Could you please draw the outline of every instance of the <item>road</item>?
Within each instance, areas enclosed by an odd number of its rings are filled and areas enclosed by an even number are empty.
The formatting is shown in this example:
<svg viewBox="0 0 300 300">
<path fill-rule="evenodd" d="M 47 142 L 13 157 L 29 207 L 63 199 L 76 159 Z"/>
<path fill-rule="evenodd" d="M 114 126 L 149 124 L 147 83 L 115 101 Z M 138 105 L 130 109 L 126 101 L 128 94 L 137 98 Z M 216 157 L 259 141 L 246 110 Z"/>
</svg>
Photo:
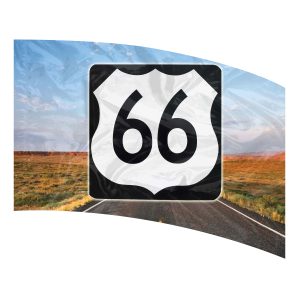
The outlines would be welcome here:
<svg viewBox="0 0 300 300">
<path fill-rule="evenodd" d="M 81 211 L 85 211 L 89 213 L 97 213 L 131 217 L 161 222 L 184 227 L 201 231 L 219 236 L 246 244 L 272 253 L 285 258 L 285 238 L 284 234 L 285 228 L 283 224 L 271 221 L 245 209 L 240 208 L 224 199 L 221 199 L 215 202 L 207 202 L 199 203 L 191 202 L 187 203 L 183 202 L 157 202 L 125 201 L 112 201 L 106 200 L 102 202 L 96 200 L 91 202 L 86 206 L 79 209 Z"/>
</svg>

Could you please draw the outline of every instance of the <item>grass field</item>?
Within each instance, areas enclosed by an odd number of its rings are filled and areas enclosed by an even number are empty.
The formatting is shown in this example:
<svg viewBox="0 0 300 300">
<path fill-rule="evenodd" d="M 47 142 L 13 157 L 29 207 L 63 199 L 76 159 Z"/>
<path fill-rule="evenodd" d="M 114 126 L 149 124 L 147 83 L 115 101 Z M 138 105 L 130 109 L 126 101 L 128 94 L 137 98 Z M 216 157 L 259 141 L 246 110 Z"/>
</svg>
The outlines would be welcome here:
<svg viewBox="0 0 300 300">
<path fill-rule="evenodd" d="M 39 209 L 52 210 L 72 210 L 80 206 L 85 204 L 91 200 L 87 193 L 87 153 L 45 153 L 15 152 L 15 210 Z M 272 156 L 226 156 L 224 160 L 223 169 L 224 178 L 223 193 L 224 198 L 240 206 L 256 212 L 273 220 L 283 223 L 285 222 L 285 183 L 284 179 L 285 171 L 285 163 L 284 154 Z"/>
<path fill-rule="evenodd" d="M 231 156 L 225 157 L 223 167 L 224 180 L 223 189 L 223 197 L 228 200 L 240 206 L 248 209 L 278 222 L 285 223 L 285 157 L 283 153 L 272 156 Z"/>
<path fill-rule="evenodd" d="M 80 206 L 85 204 L 91 200 L 87 193 L 87 153 L 15 153 L 15 162 L 14 166 L 15 176 L 14 184 L 15 210 L 39 209 L 60 210 L 72 210 Z"/>
</svg>

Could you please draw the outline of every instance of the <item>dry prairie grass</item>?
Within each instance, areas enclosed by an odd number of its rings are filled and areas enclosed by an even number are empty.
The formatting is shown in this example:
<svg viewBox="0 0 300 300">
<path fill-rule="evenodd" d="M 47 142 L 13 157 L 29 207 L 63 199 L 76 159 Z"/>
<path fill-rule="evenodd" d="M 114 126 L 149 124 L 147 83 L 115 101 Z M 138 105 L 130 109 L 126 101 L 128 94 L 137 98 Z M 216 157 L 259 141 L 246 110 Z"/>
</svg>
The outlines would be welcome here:
<svg viewBox="0 0 300 300">
<path fill-rule="evenodd" d="M 87 194 L 87 153 L 48 153 L 44 154 L 36 153 L 19 153 L 15 153 L 14 169 L 15 173 L 14 182 L 15 210 L 39 209 L 56 210 L 72 210 L 92 200 Z"/>
<path fill-rule="evenodd" d="M 268 157 L 256 156 L 235 156 L 226 157 L 225 155 L 223 166 L 224 181 L 223 188 L 223 197 L 228 200 L 240 206 L 256 212 L 275 221 L 283 223 L 285 222 L 285 162 L 284 155 L 277 155 Z"/>
<path fill-rule="evenodd" d="M 88 196 L 87 185 L 87 153 L 21 153 L 15 152 L 15 210 L 36 210 L 40 209 L 51 210 L 72 210 L 89 202 L 92 199 Z M 225 156 L 223 166 L 224 181 L 223 188 L 223 197 L 228 200 L 240 206 L 256 212 L 273 220 L 284 223 L 285 221 L 285 161 L 283 155 L 270 157 L 248 156 Z"/>
</svg>

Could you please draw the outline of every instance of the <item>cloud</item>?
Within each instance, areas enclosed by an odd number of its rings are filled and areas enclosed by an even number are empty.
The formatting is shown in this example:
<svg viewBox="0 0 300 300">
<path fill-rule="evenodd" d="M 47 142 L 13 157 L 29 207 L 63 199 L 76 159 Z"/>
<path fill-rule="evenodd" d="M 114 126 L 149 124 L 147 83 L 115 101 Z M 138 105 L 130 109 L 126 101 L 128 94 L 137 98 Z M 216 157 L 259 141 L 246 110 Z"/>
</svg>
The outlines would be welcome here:
<svg viewBox="0 0 300 300">
<path fill-rule="evenodd" d="M 35 112 L 53 111 L 57 108 L 55 108 L 55 103 L 42 101 L 39 97 L 35 96 L 31 98 L 27 97 L 26 95 L 20 94 L 19 94 L 17 100 L 20 103 L 26 106 L 27 108 L 28 109 Z"/>
<path fill-rule="evenodd" d="M 88 131 L 86 118 L 82 118 L 71 116 L 51 114 L 41 114 L 32 119 L 29 114 L 24 122 L 24 120 L 17 121 L 15 127 L 15 150 L 42 151 L 87 151 L 88 139 L 87 131 Z"/>
<path fill-rule="evenodd" d="M 267 127 L 255 127 L 245 130 L 232 129 L 228 129 L 224 128 L 223 133 L 224 137 L 223 142 L 224 142 L 223 147 L 225 154 L 243 153 L 264 153 L 280 151 L 284 151 L 285 140 L 285 136 L 284 127 L 279 130 L 273 128 Z"/>
<path fill-rule="evenodd" d="M 74 110 L 78 108 L 78 103 L 74 102 L 66 101 L 62 100 L 60 97 L 54 96 L 52 100 L 50 101 L 45 101 L 41 100 L 41 98 L 37 96 L 29 97 L 23 94 L 19 93 L 17 96 L 17 101 L 23 105 L 29 110 L 37 113 L 40 112 L 62 111 L 69 111 Z"/>
</svg>

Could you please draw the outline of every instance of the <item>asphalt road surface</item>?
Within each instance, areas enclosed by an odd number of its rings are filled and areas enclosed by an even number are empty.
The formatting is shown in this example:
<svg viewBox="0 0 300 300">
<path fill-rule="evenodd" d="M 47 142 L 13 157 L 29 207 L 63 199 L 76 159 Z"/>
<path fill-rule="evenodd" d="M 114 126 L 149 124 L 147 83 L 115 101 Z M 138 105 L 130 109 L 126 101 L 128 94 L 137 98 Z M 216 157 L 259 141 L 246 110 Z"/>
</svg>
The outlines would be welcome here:
<svg viewBox="0 0 300 300">
<path fill-rule="evenodd" d="M 212 234 L 243 243 L 272 253 L 285 258 L 285 235 L 284 237 L 285 228 L 283 224 L 271 221 L 245 209 L 240 208 L 223 199 L 213 202 L 207 202 L 199 203 L 191 202 L 187 203 L 181 202 L 162 202 L 120 201 L 112 201 L 108 200 L 100 201 L 93 201 L 78 210 L 81 211 L 130 217 L 161 222 L 193 229 Z"/>
</svg>

